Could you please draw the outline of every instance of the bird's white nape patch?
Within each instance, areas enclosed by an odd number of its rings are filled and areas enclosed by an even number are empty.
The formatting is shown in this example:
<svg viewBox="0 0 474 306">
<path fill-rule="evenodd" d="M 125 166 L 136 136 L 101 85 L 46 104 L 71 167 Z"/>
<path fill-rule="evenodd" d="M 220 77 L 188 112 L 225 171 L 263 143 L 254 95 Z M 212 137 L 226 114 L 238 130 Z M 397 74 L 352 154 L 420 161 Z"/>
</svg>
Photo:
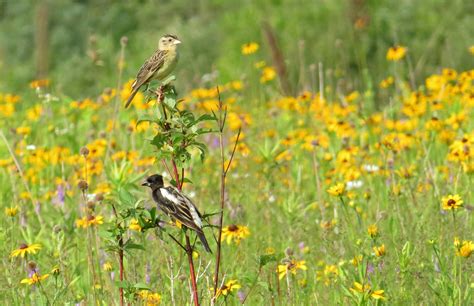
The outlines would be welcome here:
<svg viewBox="0 0 474 306">
<path fill-rule="evenodd" d="M 178 205 L 180 201 L 172 194 L 166 189 L 164 188 L 160 188 L 160 192 L 164 198 L 172 202 L 176 205 Z"/>
</svg>

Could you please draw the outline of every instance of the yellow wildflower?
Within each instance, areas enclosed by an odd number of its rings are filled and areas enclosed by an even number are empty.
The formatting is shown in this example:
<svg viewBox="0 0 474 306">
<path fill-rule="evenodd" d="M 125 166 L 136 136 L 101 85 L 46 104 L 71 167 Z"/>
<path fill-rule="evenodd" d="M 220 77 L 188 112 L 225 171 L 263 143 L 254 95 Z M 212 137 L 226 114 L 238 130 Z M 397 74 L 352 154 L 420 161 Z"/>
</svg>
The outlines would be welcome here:
<svg viewBox="0 0 474 306">
<path fill-rule="evenodd" d="M 459 208 L 462 207 L 463 201 L 459 195 L 455 194 L 456 195 L 449 195 L 445 197 L 442 198 L 442 208 L 445 210 L 454 210 Z"/>
<path fill-rule="evenodd" d="M 143 290 L 139 291 L 138 295 L 141 300 L 145 301 L 147 306 L 152 306 L 159 305 L 161 302 L 161 295 L 157 293 L 154 293 L 150 291 L 146 290 Z"/>
<path fill-rule="evenodd" d="M 111 263 L 107 261 L 108 262 L 105 262 L 102 266 L 103 270 L 109 272 L 113 270 L 113 268 L 112 263 Z"/>
<path fill-rule="evenodd" d="M 41 275 L 40 275 L 36 272 L 29 278 L 24 279 L 19 283 L 24 284 L 33 285 L 38 283 L 44 280 L 49 277 L 49 274 Z"/>
<path fill-rule="evenodd" d="M 217 298 L 222 295 L 222 296 L 226 296 L 233 291 L 240 289 L 241 287 L 237 280 L 229 280 L 227 283 L 217 290 L 216 294 L 216 298 Z"/>
<path fill-rule="evenodd" d="M 260 46 L 256 43 L 254 42 L 250 42 L 243 45 L 242 44 L 241 50 L 242 54 L 247 55 L 249 55 L 254 53 L 258 51 L 259 47 Z"/>
<path fill-rule="evenodd" d="M 38 250 L 42 249 L 41 248 L 41 245 L 36 243 L 37 244 L 26 245 L 28 244 L 22 243 L 19 248 L 11 252 L 10 257 L 16 257 L 20 256 L 23 258 L 28 254 L 36 254 Z"/>
<path fill-rule="evenodd" d="M 385 299 L 384 294 L 384 290 L 371 290 L 371 286 L 368 284 L 362 284 L 358 282 L 354 282 L 352 288 L 350 288 L 351 291 L 356 294 L 362 293 L 363 294 L 367 294 L 371 297 L 376 300 L 380 299 L 384 300 Z"/>
<path fill-rule="evenodd" d="M 35 89 L 43 87 L 47 87 L 50 83 L 51 82 L 47 79 L 38 79 L 40 80 L 35 80 L 29 83 L 30 87 L 30 88 Z"/>
<path fill-rule="evenodd" d="M 286 262 L 286 263 L 278 265 L 277 270 L 277 271 L 279 275 L 279 279 L 283 279 L 287 274 L 289 272 L 290 272 L 295 275 L 297 272 L 297 270 L 307 270 L 306 261 L 304 260 L 298 261 L 294 259 L 291 260 Z"/>
<path fill-rule="evenodd" d="M 30 134 L 31 133 L 31 129 L 30 127 L 22 126 L 17 128 L 16 127 L 16 132 L 17 134 L 25 136 Z"/>
<path fill-rule="evenodd" d="M 378 246 L 373 247 L 374 252 L 375 256 L 380 257 L 384 256 L 386 253 L 385 245 L 383 243 L 381 246 L 377 247 Z"/>
<path fill-rule="evenodd" d="M 129 229 L 136 231 L 141 231 L 142 229 L 142 228 L 139 223 L 138 220 L 133 218 L 130 222 L 129 227 Z"/>
<path fill-rule="evenodd" d="M 356 256 L 350 260 L 351 264 L 356 267 L 361 263 L 363 259 L 363 255 L 360 255 Z"/>
<path fill-rule="evenodd" d="M 316 272 L 316 278 L 318 281 L 322 281 L 327 286 L 337 282 L 339 273 L 339 269 L 337 265 L 328 265 L 323 263 L 325 262 L 322 262 L 317 265 L 325 266 L 323 267 L 325 268 Z"/>
<path fill-rule="evenodd" d="M 470 257 L 474 250 L 474 243 L 471 241 L 464 241 L 461 243 L 458 238 L 457 241 L 455 239 L 456 255 L 458 256 L 467 258 Z"/>
<path fill-rule="evenodd" d="M 264 68 L 263 68 L 260 80 L 261 83 L 265 83 L 270 81 L 274 79 L 276 76 L 276 72 L 274 68 L 272 67 L 266 67 Z"/>
<path fill-rule="evenodd" d="M 76 222 L 76 226 L 79 228 L 86 228 L 90 226 L 96 226 L 102 224 L 103 224 L 103 216 L 97 216 L 89 215 L 91 216 L 86 216 L 80 219 L 77 219 Z"/>
<path fill-rule="evenodd" d="M 407 51 L 407 49 L 406 47 L 397 45 L 398 46 L 394 46 L 388 49 L 386 56 L 386 59 L 390 61 L 398 61 L 402 59 L 405 55 Z"/>
<path fill-rule="evenodd" d="M 330 195 L 335 196 L 341 196 L 344 194 L 345 188 L 345 184 L 341 183 L 339 183 L 335 185 L 330 187 L 327 191 Z"/>
<path fill-rule="evenodd" d="M 19 210 L 18 206 L 13 207 L 5 208 L 5 215 L 9 217 L 14 217 L 18 214 Z"/>
<path fill-rule="evenodd" d="M 378 232 L 378 228 L 376 224 L 373 224 L 369 226 L 367 230 L 369 235 L 371 238 L 375 238 L 377 237 L 379 233 Z"/>
<path fill-rule="evenodd" d="M 221 241 L 222 241 L 226 240 L 227 244 L 229 244 L 233 241 L 237 244 L 239 244 L 241 240 L 249 236 L 250 232 L 247 226 L 239 225 L 232 224 L 232 225 L 227 226 L 222 229 L 222 234 Z"/>
<path fill-rule="evenodd" d="M 394 78 L 391 76 L 388 77 L 380 82 L 379 85 L 379 87 L 385 89 L 391 86 L 394 82 Z"/>
</svg>

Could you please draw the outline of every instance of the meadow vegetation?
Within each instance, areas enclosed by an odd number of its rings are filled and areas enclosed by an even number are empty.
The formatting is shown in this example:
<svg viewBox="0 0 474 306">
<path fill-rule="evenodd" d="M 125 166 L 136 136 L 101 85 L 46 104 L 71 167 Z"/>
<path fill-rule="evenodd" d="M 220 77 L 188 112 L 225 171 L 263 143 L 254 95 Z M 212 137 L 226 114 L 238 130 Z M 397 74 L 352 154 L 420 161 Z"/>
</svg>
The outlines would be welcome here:
<svg viewBox="0 0 474 306">
<path fill-rule="evenodd" d="M 51 61 L 47 78 L 34 78 L 34 61 L 20 51 L 34 31 L 16 26 L 31 14 L 28 2 L 4 3 L 6 13 L 0 15 L 0 64 L 10 77 L 0 79 L 0 244 L 1 256 L 0 301 L 6 305 L 91 304 L 120 305 L 122 301 L 135 305 L 193 305 L 189 263 L 192 258 L 199 300 L 202 304 L 231 305 L 472 305 L 474 285 L 473 243 L 474 103 L 474 38 L 467 28 L 474 23 L 468 12 L 470 5 L 461 1 L 421 1 L 414 3 L 366 1 L 319 1 L 314 4 L 285 1 L 232 2 L 212 0 L 195 2 L 169 1 L 153 14 L 154 0 L 122 5 L 100 0 L 101 5 L 70 1 L 53 2 L 50 49 Z M 179 187 L 196 203 L 206 220 L 205 232 L 214 253 L 208 254 L 190 233 L 193 250 L 187 249 L 182 227 L 159 212 L 141 181 L 153 172 L 165 175 L 166 183 Z M 160 34 L 173 31 L 183 40 L 180 62 L 167 87 L 151 84 L 156 93 L 138 92 L 129 110 L 123 108 L 137 69 L 152 51 Z M 222 246 L 218 286 L 214 281 L 220 229 Z M 82 16 L 88 22 L 89 29 L 67 27 Z M 67 39 L 90 43 L 80 47 Z M 99 14 L 104 5 L 111 9 Z M 12 40 L 9 31 L 19 34 Z M 221 211 L 224 219 L 219 229 Z"/>
</svg>

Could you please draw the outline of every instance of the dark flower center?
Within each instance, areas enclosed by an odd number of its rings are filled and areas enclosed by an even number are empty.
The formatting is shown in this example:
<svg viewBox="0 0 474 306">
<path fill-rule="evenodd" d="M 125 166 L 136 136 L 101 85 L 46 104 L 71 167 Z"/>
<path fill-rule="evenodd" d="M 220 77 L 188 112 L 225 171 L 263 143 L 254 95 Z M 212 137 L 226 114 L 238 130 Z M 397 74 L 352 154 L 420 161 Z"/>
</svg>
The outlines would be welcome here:
<svg viewBox="0 0 474 306">
<path fill-rule="evenodd" d="M 228 230 L 233 232 L 238 230 L 238 226 L 234 224 L 233 224 L 229 226 L 228 229 Z"/>
<path fill-rule="evenodd" d="M 449 207 L 450 206 L 454 206 L 456 203 L 457 202 L 453 199 L 449 199 L 447 203 Z"/>
</svg>

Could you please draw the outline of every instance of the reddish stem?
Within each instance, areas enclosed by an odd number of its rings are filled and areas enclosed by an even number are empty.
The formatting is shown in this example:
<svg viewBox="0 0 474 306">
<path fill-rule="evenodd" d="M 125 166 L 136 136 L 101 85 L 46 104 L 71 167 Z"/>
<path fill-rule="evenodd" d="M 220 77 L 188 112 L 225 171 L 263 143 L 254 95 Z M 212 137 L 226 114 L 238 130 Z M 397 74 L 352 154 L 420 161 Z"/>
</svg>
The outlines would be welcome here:
<svg viewBox="0 0 474 306">
<path fill-rule="evenodd" d="M 123 259 L 124 255 L 123 248 L 123 238 L 121 234 L 119 237 L 119 260 L 120 280 L 123 285 L 124 275 L 124 270 Z M 120 305 L 123 306 L 124 306 L 124 294 L 123 287 L 120 287 L 119 291 L 120 293 Z"/>
<path fill-rule="evenodd" d="M 189 237 L 186 233 L 186 251 L 188 258 L 190 272 L 190 276 L 192 285 L 192 292 L 194 304 L 196 306 L 200 306 L 199 301 L 195 271 L 192 255 L 193 252 Z M 180 175 L 175 160 L 171 159 L 172 166 L 177 189 L 181 192 L 184 181 L 184 168 L 181 169 L 181 176 L 182 180 L 180 180 Z M 158 91 L 157 96 L 157 101 L 162 105 L 163 113 L 166 121 L 167 117 L 166 109 L 163 103 L 164 95 L 164 86 L 161 86 Z M 166 131 L 170 129 L 169 125 L 165 123 L 164 128 Z M 168 168 L 166 163 L 167 162 L 163 161 L 167 169 Z"/>
<path fill-rule="evenodd" d="M 182 192 L 182 184 L 180 182 L 179 174 L 177 166 L 174 160 L 172 160 L 172 164 L 175 178 L 176 186 L 180 192 L 181 190 Z"/>
<path fill-rule="evenodd" d="M 189 236 L 186 234 L 186 247 L 187 251 L 186 251 L 190 268 L 190 276 L 191 280 L 194 305 L 199 306 L 199 299 L 198 295 L 196 278 L 195 273 L 194 265 L 192 255 L 192 248 L 190 242 Z"/>
<path fill-rule="evenodd" d="M 241 132 L 241 127 L 239 129 L 229 161 L 227 167 L 225 164 L 224 148 L 224 144 L 223 137 L 227 111 L 224 107 L 220 95 L 219 88 L 217 87 L 218 96 L 219 102 L 219 116 L 218 120 L 219 132 L 219 139 L 221 163 L 220 202 L 221 210 L 219 218 L 219 229 L 217 243 L 216 262 L 216 266 L 214 276 L 214 295 L 212 301 L 214 304 L 217 293 L 219 280 L 219 274 L 221 262 L 221 251 L 222 249 L 221 244 L 223 223 L 224 209 L 225 199 L 226 177 L 229 170 L 235 154 L 240 136 Z"/>
</svg>

